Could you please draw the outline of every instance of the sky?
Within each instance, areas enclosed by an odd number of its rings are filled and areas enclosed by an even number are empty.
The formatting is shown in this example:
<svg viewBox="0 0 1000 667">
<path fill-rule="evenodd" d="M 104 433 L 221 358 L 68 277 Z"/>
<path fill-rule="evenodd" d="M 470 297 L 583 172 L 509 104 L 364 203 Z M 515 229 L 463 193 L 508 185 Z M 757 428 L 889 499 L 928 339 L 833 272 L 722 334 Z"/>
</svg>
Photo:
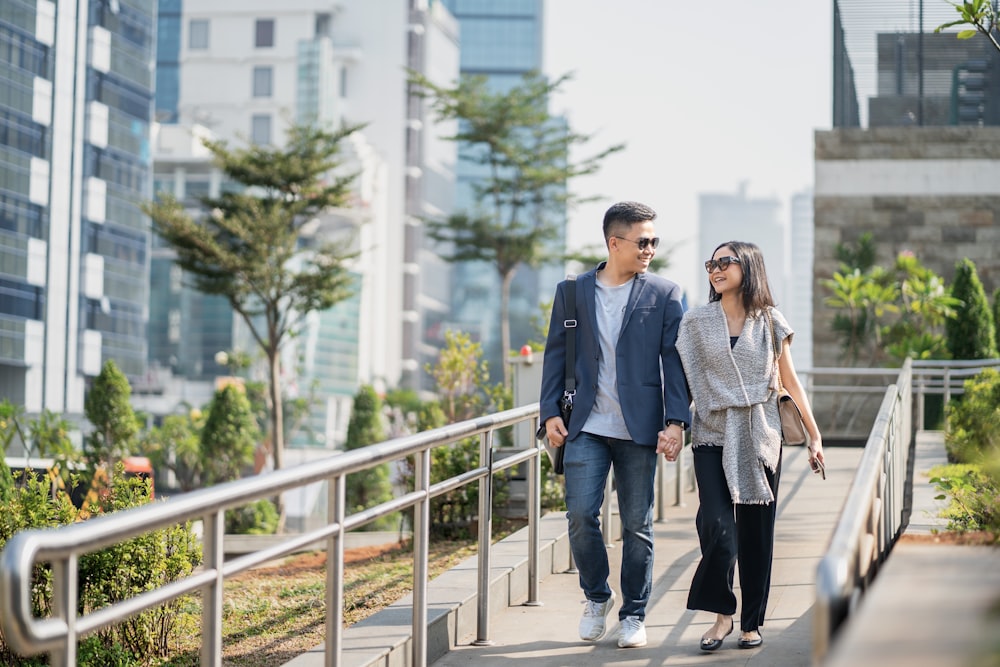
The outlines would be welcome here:
<svg viewBox="0 0 1000 667">
<path fill-rule="evenodd" d="M 785 221 L 791 195 L 813 186 L 813 131 L 832 127 L 832 3 L 828 0 L 759 0 L 725 3 L 685 2 L 674 0 L 545 0 L 544 70 L 551 76 L 574 73 L 552 102 L 551 110 L 566 116 L 573 131 L 595 135 L 579 155 L 590 154 L 615 143 L 626 143 L 625 150 L 608 158 L 599 174 L 570 181 L 571 192 L 600 199 L 571 209 L 568 242 L 571 250 L 602 243 L 601 222 L 606 208 L 617 200 L 639 200 L 657 210 L 657 234 L 663 238 L 659 253 L 668 252 L 671 266 L 665 274 L 687 288 L 703 276 L 697 270 L 705 258 L 695 258 L 698 194 L 712 192 L 736 193 L 744 182 L 749 197 L 776 197 L 782 202 Z"/>
</svg>

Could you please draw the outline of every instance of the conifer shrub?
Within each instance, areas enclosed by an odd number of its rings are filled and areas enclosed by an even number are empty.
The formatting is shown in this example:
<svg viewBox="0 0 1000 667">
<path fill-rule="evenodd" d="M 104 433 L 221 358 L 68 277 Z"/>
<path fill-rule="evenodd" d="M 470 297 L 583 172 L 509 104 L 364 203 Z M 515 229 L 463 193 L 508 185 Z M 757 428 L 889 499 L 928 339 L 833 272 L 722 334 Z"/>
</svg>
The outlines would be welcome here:
<svg viewBox="0 0 1000 667">
<path fill-rule="evenodd" d="M 956 307 L 955 314 L 946 321 L 947 346 L 952 358 L 956 360 L 989 359 L 998 357 L 994 319 L 983 286 L 977 274 L 975 264 L 967 257 L 957 262 L 955 276 L 952 286 L 952 296 L 960 300 L 961 304 Z"/>
</svg>

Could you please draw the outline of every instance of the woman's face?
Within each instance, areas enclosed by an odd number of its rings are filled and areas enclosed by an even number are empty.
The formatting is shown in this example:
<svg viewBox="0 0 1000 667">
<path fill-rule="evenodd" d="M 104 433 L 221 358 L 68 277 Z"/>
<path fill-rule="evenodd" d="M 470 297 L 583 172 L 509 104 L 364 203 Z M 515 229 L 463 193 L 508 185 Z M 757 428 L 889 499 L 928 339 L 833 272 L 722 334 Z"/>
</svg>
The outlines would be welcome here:
<svg viewBox="0 0 1000 667">
<path fill-rule="evenodd" d="M 740 290 L 743 278 L 743 271 L 738 259 L 730 246 L 722 246 L 713 253 L 712 261 L 706 262 L 710 284 L 720 296 L 728 292 L 736 292 Z"/>
</svg>

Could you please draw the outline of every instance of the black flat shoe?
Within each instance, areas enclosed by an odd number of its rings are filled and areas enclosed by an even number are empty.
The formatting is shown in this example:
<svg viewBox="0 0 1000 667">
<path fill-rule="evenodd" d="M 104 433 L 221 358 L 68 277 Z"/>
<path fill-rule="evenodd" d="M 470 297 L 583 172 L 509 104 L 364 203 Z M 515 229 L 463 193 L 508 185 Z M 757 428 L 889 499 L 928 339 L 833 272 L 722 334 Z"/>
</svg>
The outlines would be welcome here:
<svg viewBox="0 0 1000 667">
<path fill-rule="evenodd" d="M 700 645 L 701 650 L 708 651 L 713 651 L 717 650 L 722 646 L 724 639 L 732 633 L 734 629 L 734 622 L 731 621 L 731 626 L 729 631 L 721 638 L 708 638 L 702 637 Z"/>
<path fill-rule="evenodd" d="M 740 638 L 738 641 L 738 647 L 742 649 L 749 649 L 758 647 L 762 645 L 763 641 L 762 637 L 758 629 L 758 637 L 755 639 L 748 639 Z"/>
</svg>

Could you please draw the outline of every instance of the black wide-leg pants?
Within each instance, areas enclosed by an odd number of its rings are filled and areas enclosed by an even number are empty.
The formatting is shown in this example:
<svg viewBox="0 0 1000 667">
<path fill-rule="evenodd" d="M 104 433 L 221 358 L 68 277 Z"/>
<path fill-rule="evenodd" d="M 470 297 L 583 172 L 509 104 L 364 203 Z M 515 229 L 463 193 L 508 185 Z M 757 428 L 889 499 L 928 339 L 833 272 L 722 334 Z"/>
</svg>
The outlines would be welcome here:
<svg viewBox="0 0 1000 667">
<path fill-rule="evenodd" d="M 766 505 L 733 505 L 722 465 L 722 447 L 701 446 L 693 449 L 695 470 L 700 502 L 696 518 L 702 557 L 694 575 L 687 603 L 687 608 L 727 615 L 735 615 L 737 602 L 733 587 L 735 567 L 738 561 L 742 599 L 740 619 L 742 632 L 756 631 L 764 622 L 770 584 L 778 490 L 781 465 L 780 457 L 775 473 L 764 471 L 776 500 Z"/>
</svg>

